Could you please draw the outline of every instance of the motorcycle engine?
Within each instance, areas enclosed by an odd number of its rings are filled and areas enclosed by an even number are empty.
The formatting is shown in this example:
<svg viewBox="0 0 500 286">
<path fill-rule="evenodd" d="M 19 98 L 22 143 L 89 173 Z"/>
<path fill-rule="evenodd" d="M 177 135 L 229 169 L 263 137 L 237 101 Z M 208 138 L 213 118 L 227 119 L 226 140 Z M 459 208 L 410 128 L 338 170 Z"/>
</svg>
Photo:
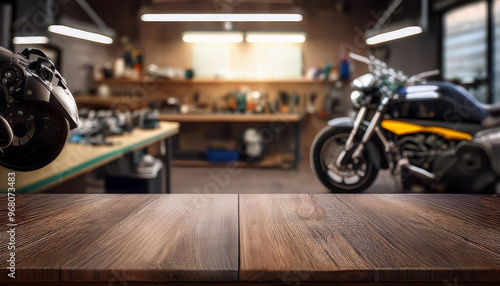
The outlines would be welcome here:
<svg viewBox="0 0 500 286">
<path fill-rule="evenodd" d="M 75 101 L 63 78 L 48 57 L 41 50 L 27 49 L 19 54 L 15 54 L 5 49 L 0 47 L 0 165 L 12 170 L 29 171 L 41 168 L 53 161 L 60 153 L 66 142 L 69 130 L 78 127 L 78 113 Z M 33 55 L 37 58 L 32 60 Z"/>
<path fill-rule="evenodd" d="M 434 159 L 445 151 L 455 146 L 456 142 L 448 140 L 441 136 L 434 134 L 418 134 L 414 135 L 401 136 L 397 142 L 403 158 L 407 158 L 412 165 L 425 169 L 429 172 L 432 168 Z"/>
</svg>

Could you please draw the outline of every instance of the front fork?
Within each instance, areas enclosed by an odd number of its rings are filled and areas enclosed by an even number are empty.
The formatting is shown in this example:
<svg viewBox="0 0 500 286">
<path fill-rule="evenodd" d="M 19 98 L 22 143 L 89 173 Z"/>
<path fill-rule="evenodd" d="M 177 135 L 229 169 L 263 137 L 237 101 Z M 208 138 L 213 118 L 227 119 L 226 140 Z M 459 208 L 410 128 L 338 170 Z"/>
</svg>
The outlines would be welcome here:
<svg viewBox="0 0 500 286">
<path fill-rule="evenodd" d="M 351 157 L 354 163 L 358 163 L 359 158 L 363 151 L 367 142 L 377 130 L 383 114 L 390 100 L 390 96 L 386 95 L 381 101 L 375 113 L 362 138 L 360 144 L 356 148 L 352 154 Z M 364 105 L 358 113 L 355 120 L 353 128 L 345 144 L 345 149 L 341 153 L 336 162 L 337 167 L 341 166 L 345 160 L 346 154 L 354 148 L 354 140 L 359 130 L 362 123 L 366 116 L 367 109 Z"/>
</svg>

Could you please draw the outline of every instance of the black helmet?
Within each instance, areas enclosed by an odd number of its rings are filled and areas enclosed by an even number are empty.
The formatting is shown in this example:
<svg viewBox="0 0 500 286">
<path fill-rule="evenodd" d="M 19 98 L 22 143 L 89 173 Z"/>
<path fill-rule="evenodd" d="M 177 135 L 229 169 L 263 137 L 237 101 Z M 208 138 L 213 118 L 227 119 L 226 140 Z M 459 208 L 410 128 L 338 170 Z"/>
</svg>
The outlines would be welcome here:
<svg viewBox="0 0 500 286">
<path fill-rule="evenodd" d="M 45 166 L 54 160 L 61 152 L 67 139 L 68 132 L 78 126 L 78 110 L 74 99 L 63 78 L 52 62 L 42 51 L 35 49 L 25 49 L 22 53 L 15 54 L 4 48 L 0 47 L 0 165 L 13 170 L 24 171 L 36 170 Z M 32 55 L 37 59 L 29 60 Z"/>
</svg>

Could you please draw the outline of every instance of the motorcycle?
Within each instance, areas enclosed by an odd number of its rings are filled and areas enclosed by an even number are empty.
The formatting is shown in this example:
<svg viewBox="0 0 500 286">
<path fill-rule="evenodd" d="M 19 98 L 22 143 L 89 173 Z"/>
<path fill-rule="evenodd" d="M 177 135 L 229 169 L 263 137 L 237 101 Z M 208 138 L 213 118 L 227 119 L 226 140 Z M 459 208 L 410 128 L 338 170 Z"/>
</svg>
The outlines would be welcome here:
<svg viewBox="0 0 500 286">
<path fill-rule="evenodd" d="M 423 186 L 428 190 L 438 192 L 479 193 L 494 193 L 495 183 L 500 180 L 500 105 L 482 105 L 462 87 L 446 82 L 428 82 L 426 78 L 439 74 L 439 71 L 430 71 L 409 77 L 402 72 L 389 67 L 386 63 L 372 56 L 368 58 L 350 53 L 352 59 L 369 65 L 369 72 L 354 80 L 351 85 L 354 90 L 351 94 L 351 101 L 358 110 L 355 119 L 347 117 L 333 119 L 316 137 L 311 148 L 311 164 L 314 172 L 323 185 L 333 192 L 357 193 L 366 189 L 373 183 L 380 169 L 389 169 L 402 187 L 407 189 L 416 184 Z"/>
</svg>

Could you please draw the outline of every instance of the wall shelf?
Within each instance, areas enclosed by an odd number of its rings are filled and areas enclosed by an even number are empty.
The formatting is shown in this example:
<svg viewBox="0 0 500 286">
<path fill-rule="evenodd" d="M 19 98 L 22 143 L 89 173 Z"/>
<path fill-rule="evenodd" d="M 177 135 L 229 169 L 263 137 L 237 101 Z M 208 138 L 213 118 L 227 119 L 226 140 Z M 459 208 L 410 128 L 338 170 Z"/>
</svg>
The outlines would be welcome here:
<svg viewBox="0 0 500 286">
<path fill-rule="evenodd" d="M 144 100 L 135 98 L 131 96 L 123 96 L 119 95 L 106 97 L 95 95 L 81 94 L 74 97 L 76 102 L 78 106 L 89 107 L 97 107 L 111 109 L 134 110 L 142 109 L 146 107 L 148 102 Z"/>
<path fill-rule="evenodd" d="M 221 114 L 215 113 L 211 114 L 210 113 L 206 114 L 160 114 L 158 118 L 162 121 L 185 122 L 298 122 L 303 119 L 304 115 L 302 114 Z"/>
<path fill-rule="evenodd" d="M 182 122 L 298 122 L 304 118 L 305 114 L 244 114 L 222 113 L 190 113 L 186 114 L 159 114 L 159 120 L 163 121 Z M 128 107 L 129 110 L 134 110 L 144 108 L 146 107 L 146 103 L 129 96 L 116 96 L 104 97 L 93 95 L 85 95 L 84 94 L 75 96 L 76 105 L 87 107 L 97 107 L 113 109 Z"/>
<path fill-rule="evenodd" d="M 315 80 L 303 78 L 291 79 L 191 79 L 193 80 L 185 79 L 178 79 L 156 78 L 145 77 L 141 79 L 124 79 L 120 78 L 108 79 L 99 79 L 94 81 L 98 84 L 107 84 L 111 85 L 116 84 L 182 84 L 330 84 L 338 81 L 330 80 L 326 81 L 320 80 Z"/>
</svg>

